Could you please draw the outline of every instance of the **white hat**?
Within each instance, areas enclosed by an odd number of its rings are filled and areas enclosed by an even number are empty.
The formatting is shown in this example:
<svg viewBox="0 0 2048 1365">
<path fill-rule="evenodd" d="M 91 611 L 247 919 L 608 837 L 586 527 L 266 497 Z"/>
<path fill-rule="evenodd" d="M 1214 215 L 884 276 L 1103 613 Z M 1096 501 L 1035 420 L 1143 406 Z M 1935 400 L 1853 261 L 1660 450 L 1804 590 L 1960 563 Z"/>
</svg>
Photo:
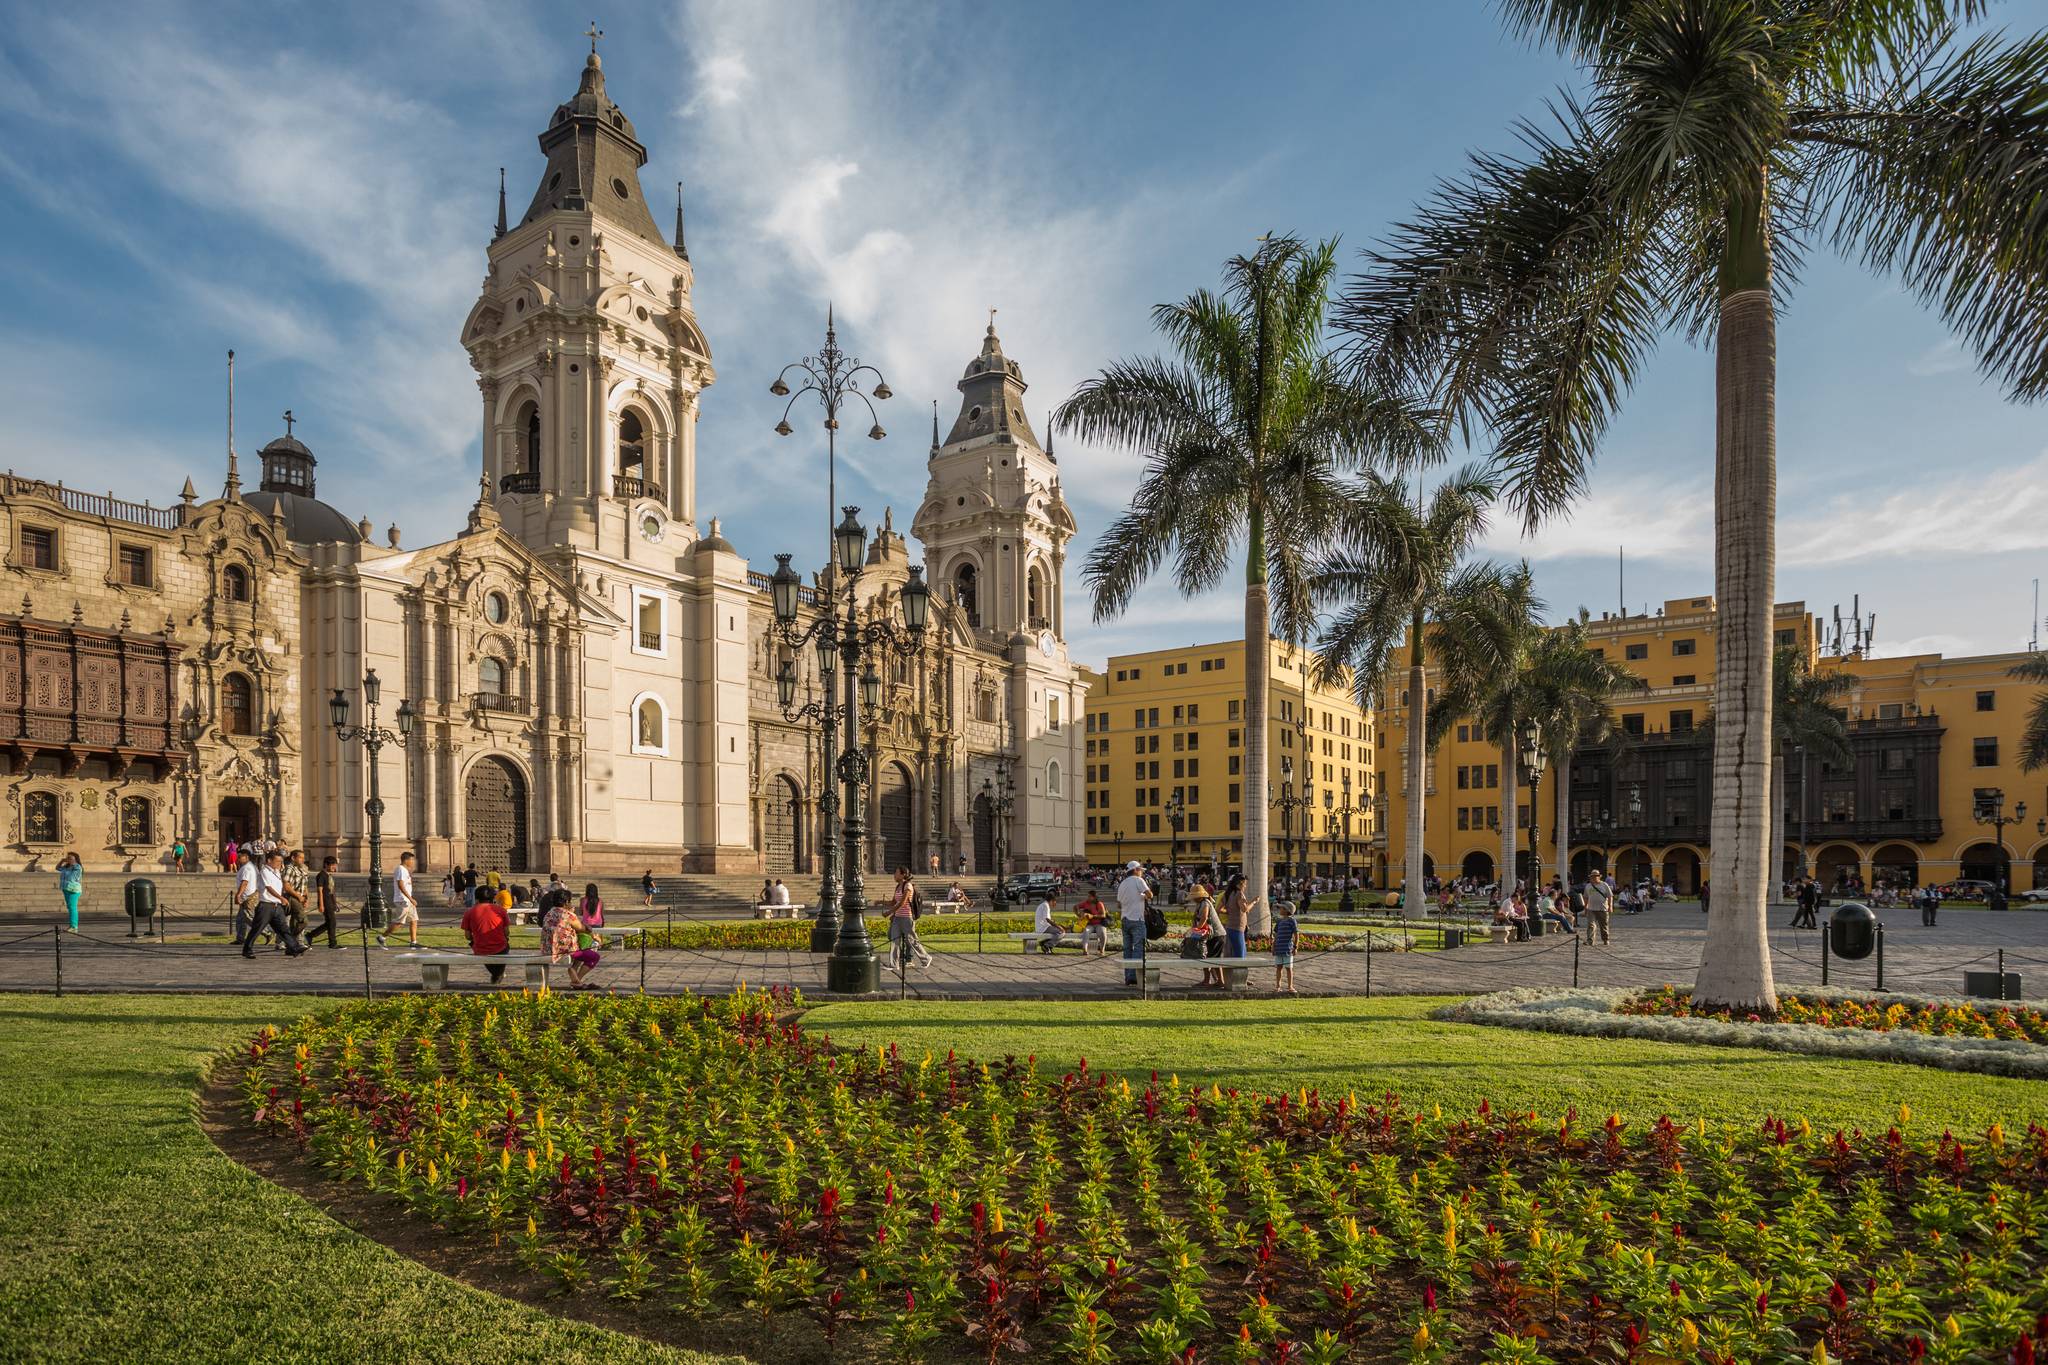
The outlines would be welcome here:
<svg viewBox="0 0 2048 1365">
<path fill-rule="evenodd" d="M 1127 863 L 1127 871 L 1142 871 L 1142 865 L 1139 861 L 1133 860 Z"/>
</svg>

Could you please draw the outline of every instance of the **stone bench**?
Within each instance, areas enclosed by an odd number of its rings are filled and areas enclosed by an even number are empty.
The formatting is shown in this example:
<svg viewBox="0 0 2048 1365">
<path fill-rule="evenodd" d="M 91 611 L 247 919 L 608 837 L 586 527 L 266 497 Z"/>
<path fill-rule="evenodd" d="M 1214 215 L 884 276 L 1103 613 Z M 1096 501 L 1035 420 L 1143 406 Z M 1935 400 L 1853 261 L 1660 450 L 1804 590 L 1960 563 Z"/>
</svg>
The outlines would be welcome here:
<svg viewBox="0 0 2048 1365">
<path fill-rule="evenodd" d="M 446 990 L 449 966 L 461 964 L 519 966 L 523 968 L 526 989 L 537 990 L 546 988 L 550 959 L 548 954 L 536 952 L 509 952 L 502 954 L 482 955 L 464 951 L 413 951 L 397 954 L 402 959 L 418 963 L 421 970 L 423 989 L 431 991 Z"/>
<path fill-rule="evenodd" d="M 755 918 L 769 920 L 780 918 L 798 919 L 806 917 L 807 905 L 803 903 L 757 903 L 753 908 Z"/>
<path fill-rule="evenodd" d="M 1041 947 L 1051 939 L 1052 935 L 1035 932 L 1008 932 L 1005 936 L 1019 943 L 1021 951 L 1029 953 L 1034 947 Z M 1078 949 L 1084 948 L 1086 941 L 1084 932 L 1064 931 L 1056 943 L 1051 944 L 1055 948 L 1073 947 Z"/>
<path fill-rule="evenodd" d="M 968 901 L 943 900 L 932 903 L 928 907 L 932 913 L 941 915 L 962 913 L 969 905 Z"/>
<path fill-rule="evenodd" d="M 1248 955 L 1243 957 L 1185 958 L 1176 956 L 1150 955 L 1142 959 L 1121 958 L 1118 963 L 1124 970 L 1138 972 L 1142 994 L 1155 994 L 1158 984 L 1157 978 L 1164 972 L 1180 969 L 1197 972 L 1219 969 L 1227 969 L 1226 983 L 1233 988 L 1243 987 L 1248 981 L 1248 968 L 1276 966 L 1270 954 Z"/>
</svg>

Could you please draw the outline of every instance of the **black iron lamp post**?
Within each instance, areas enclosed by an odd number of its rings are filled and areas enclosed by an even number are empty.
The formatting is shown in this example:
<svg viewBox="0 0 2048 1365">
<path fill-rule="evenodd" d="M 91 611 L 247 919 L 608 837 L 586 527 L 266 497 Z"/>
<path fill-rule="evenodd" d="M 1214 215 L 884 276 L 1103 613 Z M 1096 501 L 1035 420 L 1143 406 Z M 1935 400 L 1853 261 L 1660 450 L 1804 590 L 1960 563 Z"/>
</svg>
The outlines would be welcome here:
<svg viewBox="0 0 2048 1365">
<path fill-rule="evenodd" d="M 1342 800 L 1335 813 L 1340 823 L 1344 887 L 1349 890 L 1349 883 L 1353 879 L 1351 823 L 1357 812 L 1354 806 L 1350 772 L 1347 767 L 1342 776 Z"/>
<path fill-rule="evenodd" d="M 874 714 L 881 703 L 881 681 L 873 660 L 888 651 L 907 656 L 921 648 L 929 618 L 930 594 L 920 567 L 914 567 L 900 594 L 904 631 L 878 616 L 863 622 L 858 611 L 857 581 L 865 561 L 867 538 L 854 506 L 848 506 L 832 537 L 844 609 L 832 611 L 801 631 L 795 625 L 799 577 L 789 565 L 791 555 L 777 554 L 778 567 L 771 579 L 771 597 L 779 634 L 793 650 L 810 643 L 818 658 L 824 696 L 793 710 L 797 683 L 793 662 L 786 661 L 778 673 L 778 694 L 787 717 L 815 716 L 830 728 L 836 716 L 843 733 L 843 748 L 836 756 L 826 749 L 840 786 L 839 903 L 830 928 L 832 957 L 827 970 L 828 988 L 837 993 L 868 993 L 878 988 L 880 970 L 864 922 L 862 790 L 872 777 L 870 762 L 858 742 L 861 711 Z M 828 933 L 825 924 L 834 907 L 826 900 L 813 931 L 813 950 Z M 833 702 L 830 688 L 836 674 L 841 686 L 841 700 Z M 836 650 L 836 664 L 826 657 Z"/>
<path fill-rule="evenodd" d="M 1628 806 L 1629 827 L 1637 840 L 1638 866 L 1646 859 L 1647 850 L 1642 841 L 1644 812 L 1640 781 L 1631 784 Z"/>
<path fill-rule="evenodd" d="M 831 704 L 837 629 L 837 603 L 832 593 L 823 594 L 824 616 L 800 633 L 793 628 L 802 579 L 791 570 L 786 580 L 781 577 L 791 556 L 778 556 L 778 574 L 773 591 L 780 636 L 795 650 L 807 641 L 816 641 L 824 705 L 790 709 L 796 688 L 778 683 L 786 718 L 792 721 L 814 714 L 821 722 L 822 789 L 819 794 L 820 844 L 824 853 L 817 914 L 810 945 L 813 952 L 834 952 L 839 930 L 841 866 L 832 831 L 840 808 L 831 768 L 838 753 L 837 716 Z M 879 371 L 844 353 L 838 344 L 830 306 L 825 341 L 819 352 L 785 366 L 769 389 L 773 396 L 789 398 L 775 431 L 786 437 L 795 430 L 787 419 L 799 398 L 814 393 L 824 407 L 828 449 L 828 542 L 836 546 L 841 529 L 831 522 L 836 502 L 836 438 L 841 410 L 856 398 L 871 415 L 868 438 L 879 441 L 886 435 L 869 398 L 886 400 L 893 395 Z M 793 377 L 801 381 L 793 391 L 788 381 Z"/>
<path fill-rule="evenodd" d="M 1612 876 L 1614 872 L 1612 845 L 1616 822 L 1611 810 L 1603 809 L 1594 827 L 1599 833 L 1603 865 L 1601 870 Z"/>
<path fill-rule="evenodd" d="M 2002 789 L 1994 788 L 1986 790 L 1978 799 L 1972 813 L 1977 824 L 1993 826 L 1999 853 L 2007 858 L 2004 885 L 1994 885 L 1995 892 L 2004 893 L 2010 885 L 2010 854 L 2005 847 L 2003 830 L 2006 825 L 2023 823 L 2028 805 L 2023 800 L 2017 803 L 2010 815 L 2005 810 L 2005 795 Z"/>
<path fill-rule="evenodd" d="M 380 794 L 378 753 L 386 744 L 403 742 L 413 731 L 417 714 L 408 698 L 401 700 L 396 714 L 397 732 L 381 728 L 376 721 L 382 685 L 373 668 L 366 671 L 362 684 L 366 721 L 358 727 L 349 725 L 350 702 L 342 688 L 332 689 L 329 703 L 332 723 L 338 741 L 344 745 L 360 741 L 367 754 L 367 798 L 364 809 L 368 818 L 370 859 L 368 892 L 363 909 L 364 924 L 370 929 L 380 931 L 385 928 L 385 905 L 382 889 L 381 820 L 385 807 Z"/>
<path fill-rule="evenodd" d="M 1124 861 L 1121 850 L 1121 844 L 1124 836 L 1122 830 L 1115 830 L 1113 834 L 1113 841 L 1118 872 L 1122 872 L 1124 868 Z"/>
<path fill-rule="evenodd" d="M 1519 732 L 1520 758 L 1523 779 L 1530 788 L 1529 827 L 1531 862 L 1530 884 L 1532 896 L 1541 885 L 1541 862 L 1539 836 L 1540 785 L 1545 759 L 1541 744 L 1541 727 L 1534 719 L 1524 720 Z"/>
<path fill-rule="evenodd" d="M 1293 857 L 1294 845 L 1293 817 L 1295 809 L 1302 804 L 1301 798 L 1295 793 L 1293 783 L 1293 758 L 1284 754 L 1281 758 L 1281 779 L 1279 793 L 1273 802 L 1280 808 L 1282 821 L 1281 860 L 1290 882 L 1295 878 L 1297 872 Z"/>
<path fill-rule="evenodd" d="M 1185 804 L 1182 791 L 1176 788 L 1168 797 L 1164 805 L 1164 812 L 1170 829 L 1170 851 L 1168 875 L 1168 903 L 1177 905 L 1180 901 L 1178 858 L 1180 838 L 1185 819 Z"/>
<path fill-rule="evenodd" d="M 1007 906 L 1007 863 L 1009 851 L 1009 826 L 1015 802 L 1015 788 L 1008 757 L 998 755 L 994 779 L 984 778 L 981 791 L 990 808 L 996 863 L 996 877 L 995 900 L 999 906 Z M 1122 835 L 1118 833 L 1116 838 L 1120 845 Z"/>
</svg>

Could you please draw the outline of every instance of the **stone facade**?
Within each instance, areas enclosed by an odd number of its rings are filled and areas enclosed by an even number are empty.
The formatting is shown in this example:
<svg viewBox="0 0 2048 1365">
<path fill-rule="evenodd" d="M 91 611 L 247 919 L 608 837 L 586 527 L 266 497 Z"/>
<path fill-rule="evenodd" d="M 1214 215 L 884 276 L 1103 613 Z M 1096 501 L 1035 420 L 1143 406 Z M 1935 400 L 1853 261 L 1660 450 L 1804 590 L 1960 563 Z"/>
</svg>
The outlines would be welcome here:
<svg viewBox="0 0 2048 1365">
<path fill-rule="evenodd" d="M 481 293 L 460 336 L 479 378 L 482 460 L 479 496 L 460 532 L 414 548 L 317 500 L 315 453 L 290 431 L 263 447 L 260 487 L 244 493 L 232 444 L 221 497 L 159 508 L 9 475 L 0 498 L 1 578 L 20 583 L 21 612 L 0 625 L 0 732 L 9 862 L 39 868 L 74 848 L 94 867 L 150 867 L 181 837 L 210 860 L 229 836 L 262 836 L 366 866 L 371 775 L 362 745 L 340 742 L 328 719 L 337 690 L 364 724 L 364 674 L 381 680 L 380 726 L 395 730 L 400 698 L 413 705 L 413 733 L 382 748 L 375 774 L 386 862 L 410 847 L 428 870 L 469 862 L 510 872 L 818 871 L 820 760 L 814 728 L 784 719 L 766 581 L 695 507 L 698 403 L 715 378 L 678 211 L 674 241 L 661 236 L 637 179 L 646 157 L 593 55 L 539 140 L 547 160 L 528 212 L 515 225 L 502 207 Z M 868 864 L 943 860 L 993 871 L 994 817 L 981 786 L 1007 774 L 1017 790 L 1007 840 L 1013 867 L 1080 860 L 1080 684 L 1061 635 L 1064 546 L 1073 533 L 1053 462 L 1021 419 L 1022 376 L 991 328 L 962 382 L 961 420 L 943 446 L 936 436 L 918 529 L 936 566 L 933 623 L 916 656 L 888 666 L 883 705 L 860 730 L 873 758 Z M 887 513 L 855 592 L 861 612 L 895 613 L 912 554 Z M 989 586 L 960 600 L 955 579 L 970 564 Z"/>
</svg>

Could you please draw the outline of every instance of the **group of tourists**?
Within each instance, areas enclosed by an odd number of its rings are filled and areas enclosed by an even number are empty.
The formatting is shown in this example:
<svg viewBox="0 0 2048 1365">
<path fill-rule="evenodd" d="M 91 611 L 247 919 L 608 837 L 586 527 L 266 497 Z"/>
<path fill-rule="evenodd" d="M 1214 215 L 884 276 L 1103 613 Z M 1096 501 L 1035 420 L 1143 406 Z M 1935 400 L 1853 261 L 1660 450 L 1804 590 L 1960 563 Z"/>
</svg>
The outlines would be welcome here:
<svg viewBox="0 0 2048 1365">
<path fill-rule="evenodd" d="M 276 846 L 244 856 L 237 850 L 235 865 L 237 879 L 232 896 L 232 943 L 246 960 L 254 960 L 259 943 L 268 942 L 291 958 L 304 954 L 323 933 L 330 949 L 338 949 L 338 858 L 328 855 L 315 873 L 303 848 L 288 852 Z M 313 912 L 322 916 L 319 925 L 309 924 Z M 402 865 L 413 857 L 409 852 L 401 858 Z"/>
<path fill-rule="evenodd" d="M 1546 921 L 1564 932 L 1576 935 L 1583 925 L 1586 943 L 1610 944 L 1613 916 L 1624 909 L 1625 895 L 1633 906 L 1642 902 L 1626 888 L 1619 889 L 1596 869 L 1581 883 L 1568 887 L 1559 875 L 1532 890 L 1520 882 L 1495 906 L 1493 924 L 1507 927 L 1516 941 L 1525 941 L 1542 932 L 1541 925 Z"/>
<path fill-rule="evenodd" d="M 604 904 L 595 883 L 587 883 L 580 899 L 553 873 L 545 889 L 535 879 L 526 890 L 532 895 L 529 902 L 538 918 L 541 945 L 553 964 L 568 962 L 566 973 L 570 989 L 589 989 L 589 977 L 601 960 L 596 931 L 605 926 Z M 493 870 L 461 890 L 467 902 L 460 926 L 475 956 L 501 956 L 510 951 L 510 917 L 521 901 L 514 884 Z M 503 964 L 485 964 L 492 984 L 502 981 Z M 464 870 L 464 882 L 475 872 L 473 867 Z"/>
</svg>

